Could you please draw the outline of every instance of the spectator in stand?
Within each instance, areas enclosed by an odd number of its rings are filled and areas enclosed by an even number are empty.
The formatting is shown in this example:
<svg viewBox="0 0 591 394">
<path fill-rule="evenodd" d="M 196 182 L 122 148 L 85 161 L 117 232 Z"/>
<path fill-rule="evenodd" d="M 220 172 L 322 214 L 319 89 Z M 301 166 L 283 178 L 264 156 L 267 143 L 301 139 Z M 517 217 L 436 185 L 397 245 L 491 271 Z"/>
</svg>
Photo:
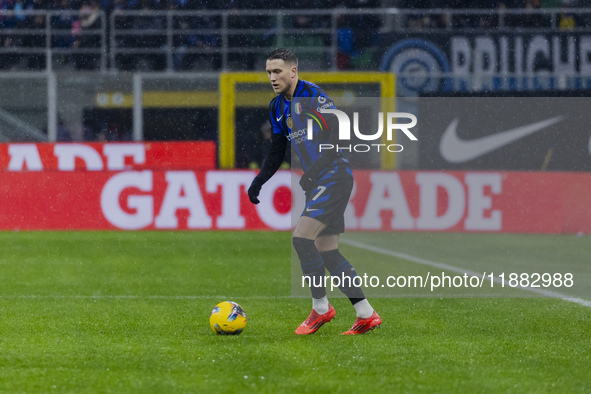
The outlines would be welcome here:
<svg viewBox="0 0 591 394">
<path fill-rule="evenodd" d="M 500 0 L 473 0 L 466 4 L 466 8 L 475 9 L 482 12 L 478 14 L 467 15 L 464 17 L 468 20 L 467 24 L 474 28 L 483 29 L 493 28 L 499 25 L 498 15 L 495 13 L 490 13 L 490 9 L 504 9 L 504 4 L 500 2 Z"/>
<path fill-rule="evenodd" d="M 42 0 L 27 0 L 26 3 L 25 9 L 28 10 L 39 10 L 48 9 L 47 4 Z"/>
<path fill-rule="evenodd" d="M 558 19 L 558 26 L 560 30 L 571 30 L 577 27 L 583 27 L 587 26 L 586 19 L 591 15 L 581 15 L 574 12 L 569 12 L 568 8 L 571 8 L 591 5 L 584 2 L 577 3 L 576 1 L 572 0 L 561 0 L 560 4 L 564 11 L 559 14 Z"/>
<path fill-rule="evenodd" d="M 378 14 L 366 14 L 352 15 L 352 26 L 354 30 L 354 45 L 356 49 L 362 52 L 366 49 L 377 44 L 378 31 L 381 26 L 381 20 Z M 379 0 L 347 0 L 346 3 L 347 8 L 354 9 L 359 9 L 363 10 L 379 8 L 380 3 Z"/>
<path fill-rule="evenodd" d="M 204 16 L 198 17 L 192 16 L 190 17 L 181 17 L 177 19 L 177 27 L 180 31 L 175 37 L 175 55 L 173 59 L 175 69 L 179 70 L 200 69 L 210 69 L 214 67 L 217 55 L 209 53 L 187 53 L 192 49 L 201 49 L 205 50 L 221 46 L 221 38 L 220 34 L 204 33 L 199 33 L 199 29 L 215 30 L 220 27 L 216 23 L 215 17 Z M 185 33 L 182 31 L 194 31 L 190 33 Z"/>
<path fill-rule="evenodd" d="M 240 13 L 238 8 L 231 8 L 228 20 L 228 27 L 231 29 L 237 29 L 246 31 L 229 35 L 228 40 L 233 52 L 228 53 L 228 59 L 231 68 L 235 69 L 250 70 L 254 69 L 254 66 L 256 58 L 255 54 L 251 52 L 241 52 L 242 49 L 253 48 L 258 46 L 257 37 L 249 32 L 245 32 L 251 28 L 248 18 L 244 18 Z"/>
<path fill-rule="evenodd" d="M 45 69 L 46 65 L 46 58 L 45 51 L 46 41 L 45 30 L 47 21 L 47 17 L 42 14 L 35 14 L 37 15 L 30 16 L 26 18 L 26 28 L 34 30 L 37 32 L 24 36 L 23 41 L 23 46 L 41 51 L 38 53 L 32 54 L 27 56 L 26 67 L 29 70 L 34 70 L 36 71 Z"/>
<path fill-rule="evenodd" d="M 338 47 L 337 58 L 337 67 L 340 69 L 348 69 L 352 68 L 351 60 L 359 56 L 359 52 L 355 49 L 354 42 L 354 36 L 350 18 L 348 18 L 343 14 L 339 14 L 337 17 L 337 43 Z"/>
<path fill-rule="evenodd" d="M 12 69 L 19 63 L 21 56 L 15 53 L 6 52 L 8 53 L 0 53 L 0 69 Z M 3 49 L 13 48 L 21 46 L 20 39 L 15 36 L 1 34 L 2 30 L 0 30 L 0 47 Z M 17 19 L 11 15 L 5 15 L 0 13 L 0 28 L 7 28 L 5 29 L 15 28 L 17 24 Z M 0 11 L 8 10 L 12 10 L 15 4 L 14 0 L 0 0 Z"/>
<path fill-rule="evenodd" d="M 144 30 L 149 29 L 162 31 L 158 34 L 143 34 L 140 36 L 136 36 L 135 43 L 135 47 L 145 49 L 148 51 L 159 51 L 162 53 L 149 53 L 140 56 L 136 67 L 142 70 L 148 70 L 161 71 L 166 68 L 166 57 L 163 53 L 167 44 L 165 31 L 166 23 L 166 17 L 149 15 L 141 15 L 133 18 L 132 28 L 138 30 Z M 157 0 L 141 0 L 140 5 L 140 11 L 160 10 L 161 2 Z"/>
<path fill-rule="evenodd" d="M 0 0 L 0 10 L 9 10 L 13 9 L 15 4 L 16 0 Z M 2 16 L 3 19 L 7 19 L 7 17 L 6 16 Z"/>
<path fill-rule="evenodd" d="M 361 59 L 366 61 L 370 60 L 372 55 L 369 49 L 377 44 L 379 27 L 381 26 L 381 20 L 379 16 L 375 14 L 345 14 L 337 15 L 337 44 L 338 48 L 337 59 L 337 67 L 340 69 L 346 69 L 353 68 L 354 63 Z M 373 8 L 378 6 L 379 0 L 346 0 L 346 8 L 355 9 Z M 358 65 L 363 68 L 363 64 Z M 329 23 L 326 27 L 330 27 Z"/>
<path fill-rule="evenodd" d="M 15 11 L 12 15 L 0 14 L 0 46 L 7 48 L 21 47 L 45 48 L 44 34 L 2 34 L 2 28 L 23 28 L 44 30 L 47 20 L 26 15 L 27 10 L 80 10 L 80 17 L 57 13 L 50 19 L 51 28 L 72 32 L 52 34 L 52 48 L 96 49 L 100 47 L 100 35 L 84 35 L 87 30 L 101 28 L 98 10 L 104 10 L 109 22 L 109 15 L 124 10 L 229 10 L 228 27 L 242 30 L 229 36 L 230 50 L 229 61 L 236 69 L 254 69 L 257 57 L 250 49 L 273 45 L 273 40 L 248 32 L 252 29 L 269 29 L 269 36 L 275 37 L 274 18 L 258 15 L 244 15 L 240 10 L 261 9 L 333 9 L 340 7 L 355 10 L 380 9 L 382 0 L 279 0 L 272 4 L 256 0 L 0 0 L 0 10 Z M 499 16 L 487 13 L 489 9 L 522 9 L 524 13 L 504 15 L 505 28 L 523 27 L 530 28 L 544 27 L 548 19 L 535 12 L 542 5 L 549 6 L 547 0 L 499 0 L 393 0 L 392 5 L 402 8 L 417 9 L 416 13 L 408 17 L 407 26 L 413 30 L 447 28 L 491 29 L 499 26 Z M 174 69 L 219 68 L 221 56 L 209 52 L 191 54 L 191 48 L 217 48 L 221 46 L 221 34 L 201 34 L 198 29 L 221 30 L 221 17 L 200 16 L 187 18 L 173 18 L 175 28 L 182 31 L 174 36 Z M 356 13 L 338 15 L 338 68 L 362 68 L 365 61 L 375 64 L 371 54 L 379 39 L 378 31 L 382 21 L 381 15 Z M 130 35 L 117 42 L 118 47 L 143 48 L 159 53 L 138 55 L 123 55 L 117 54 L 116 67 L 122 70 L 136 70 L 139 62 L 145 70 L 163 70 L 167 67 L 164 54 L 168 50 L 165 30 L 166 18 L 146 16 L 116 19 L 117 29 L 162 29 L 162 33 L 146 35 Z M 591 0 L 552 0 L 552 6 L 563 6 L 565 11 L 558 15 L 556 27 L 565 30 L 591 25 L 591 13 L 584 15 L 567 10 L 572 7 L 591 7 Z M 38 70 L 45 68 L 45 54 L 24 54 L 0 53 L 0 69 L 23 68 Z M 317 28 L 330 28 L 332 18 L 321 15 L 284 16 L 284 27 L 306 30 Z M 54 56 L 63 63 L 72 60 L 77 69 L 97 69 L 99 55 L 79 52 L 69 57 Z M 454 15 L 451 21 L 445 12 L 439 15 L 424 13 L 423 9 L 462 9 L 466 8 L 483 10 L 481 14 Z M 322 34 L 306 37 L 312 41 L 300 40 L 304 46 L 314 47 L 329 43 Z M 212 65 L 203 67 L 206 58 Z M 183 30 L 198 31 L 184 34 Z M 290 35 L 285 35 L 283 39 L 291 39 Z"/>
<path fill-rule="evenodd" d="M 521 18 L 520 25 L 515 27 L 531 27 L 529 28 L 538 27 L 542 27 L 542 15 L 537 12 L 530 12 L 532 11 L 540 9 L 540 4 L 539 0 L 525 0 L 524 9 L 528 12 L 524 14 L 521 14 Z"/>
<path fill-rule="evenodd" d="M 53 15 L 50 22 L 52 29 L 57 29 L 66 31 L 69 30 L 69 33 L 54 33 L 52 36 L 52 48 L 72 48 L 75 38 L 72 32 L 75 23 L 79 23 L 78 19 L 75 14 L 67 13 L 60 13 L 56 15 Z M 53 0 L 51 6 L 50 6 L 52 10 L 67 10 L 71 7 L 70 0 Z M 71 61 L 70 56 L 66 55 L 54 55 L 54 60 L 63 65 Z"/>
<path fill-rule="evenodd" d="M 100 55 L 92 53 L 84 53 L 85 49 L 90 50 L 100 48 L 100 38 L 93 34 L 85 34 L 85 30 L 96 29 L 101 27 L 99 0 L 85 0 L 82 4 L 79 15 L 80 17 L 79 21 L 74 21 L 72 27 L 72 33 L 74 37 L 73 48 L 80 49 L 79 53 L 75 53 L 72 55 L 76 69 L 88 70 L 97 69 Z"/>
<path fill-rule="evenodd" d="M 121 11 L 126 10 L 131 8 L 128 1 L 122 0 L 114 0 L 112 6 L 108 8 L 108 12 L 115 13 Z"/>
<path fill-rule="evenodd" d="M 588 13 L 581 13 L 577 15 L 577 26 L 580 27 L 591 27 L 591 12 L 586 12 Z M 577 4 L 578 9 L 579 8 L 584 8 L 588 10 L 589 11 L 591 11 L 591 0 L 579 0 Z"/>
<path fill-rule="evenodd" d="M 447 13 L 437 14 L 427 13 L 423 10 L 433 10 L 450 8 L 447 5 L 447 0 L 401 0 L 398 4 L 399 7 L 405 9 L 414 9 L 418 12 L 407 15 L 406 27 L 414 31 L 432 28 L 446 28 L 451 22 Z"/>
</svg>

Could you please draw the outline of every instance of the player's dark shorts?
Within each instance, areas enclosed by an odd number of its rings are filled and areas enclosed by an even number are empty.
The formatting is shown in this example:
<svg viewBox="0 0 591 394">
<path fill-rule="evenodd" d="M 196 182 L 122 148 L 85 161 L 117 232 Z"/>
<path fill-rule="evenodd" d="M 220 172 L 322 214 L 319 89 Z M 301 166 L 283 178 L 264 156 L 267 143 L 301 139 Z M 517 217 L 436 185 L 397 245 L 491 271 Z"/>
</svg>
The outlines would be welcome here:
<svg viewBox="0 0 591 394">
<path fill-rule="evenodd" d="M 330 235 L 343 233 L 345 229 L 344 218 L 344 213 L 346 208 L 353 188 L 354 180 L 351 169 L 345 164 L 341 164 L 333 166 L 322 172 L 314 190 L 306 193 L 306 205 L 301 216 L 306 216 L 317 220 L 329 226 L 319 235 Z"/>
</svg>

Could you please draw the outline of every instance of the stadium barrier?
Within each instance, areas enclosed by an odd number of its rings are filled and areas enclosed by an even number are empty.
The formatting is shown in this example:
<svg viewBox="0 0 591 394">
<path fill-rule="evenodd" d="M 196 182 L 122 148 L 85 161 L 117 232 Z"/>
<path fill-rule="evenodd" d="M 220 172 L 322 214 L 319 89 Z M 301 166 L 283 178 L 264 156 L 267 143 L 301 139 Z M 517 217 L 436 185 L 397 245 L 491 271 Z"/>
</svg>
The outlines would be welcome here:
<svg viewBox="0 0 591 394">
<path fill-rule="evenodd" d="M 106 170 L 111 171 L 153 169 L 216 169 L 216 144 L 211 141 L 201 141 L 199 142 L 160 142 L 116 143 L 26 143 L 0 144 L 0 171 L 98 171 Z"/>
<path fill-rule="evenodd" d="M 281 170 L 263 187 L 260 197 L 261 203 L 255 206 L 248 201 L 246 190 L 255 175 L 255 171 L 220 171 L 175 167 L 165 168 L 156 160 L 147 160 L 143 163 L 130 153 L 140 165 L 133 169 L 132 163 L 121 159 L 135 144 L 105 144 L 100 155 L 96 144 L 82 145 L 86 156 L 60 153 L 48 156 L 46 144 L 3 145 L 0 178 L 0 230 L 141 230 L 145 229 L 190 230 L 289 230 L 301 211 L 303 193 L 295 192 L 292 211 L 291 185 L 297 185 L 297 174 Z M 591 207 L 588 200 L 591 178 L 585 173 L 430 171 L 356 171 L 356 185 L 346 215 L 348 229 L 356 231 L 439 231 L 462 232 L 558 233 L 591 233 Z M 25 160 L 22 147 L 27 146 L 31 151 L 41 145 L 38 157 L 43 168 L 30 168 L 32 154 Z M 107 153 L 109 146 L 119 147 L 119 154 Z M 53 152 L 61 152 L 65 144 L 55 144 Z M 112 171 L 123 166 L 130 165 L 130 170 Z M 98 157 L 104 165 L 100 168 L 94 160 Z"/>
</svg>

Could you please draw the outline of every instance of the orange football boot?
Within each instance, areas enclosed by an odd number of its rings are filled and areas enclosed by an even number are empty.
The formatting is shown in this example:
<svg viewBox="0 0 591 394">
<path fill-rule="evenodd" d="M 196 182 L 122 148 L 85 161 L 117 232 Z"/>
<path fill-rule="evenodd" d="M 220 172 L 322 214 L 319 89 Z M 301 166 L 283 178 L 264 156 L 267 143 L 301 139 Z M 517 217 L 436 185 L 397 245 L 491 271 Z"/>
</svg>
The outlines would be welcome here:
<svg viewBox="0 0 591 394">
<path fill-rule="evenodd" d="M 321 326 L 335 318 L 336 312 L 334 308 L 329 304 L 329 309 L 327 313 L 323 314 L 319 314 L 313 309 L 308 317 L 295 331 L 295 335 L 307 335 L 312 334 L 318 330 Z"/>
<path fill-rule="evenodd" d="M 372 315 L 368 318 L 363 319 L 358 317 L 356 321 L 349 331 L 344 332 L 340 335 L 351 335 L 362 334 L 381 326 L 382 321 L 378 314 L 374 311 Z"/>
</svg>

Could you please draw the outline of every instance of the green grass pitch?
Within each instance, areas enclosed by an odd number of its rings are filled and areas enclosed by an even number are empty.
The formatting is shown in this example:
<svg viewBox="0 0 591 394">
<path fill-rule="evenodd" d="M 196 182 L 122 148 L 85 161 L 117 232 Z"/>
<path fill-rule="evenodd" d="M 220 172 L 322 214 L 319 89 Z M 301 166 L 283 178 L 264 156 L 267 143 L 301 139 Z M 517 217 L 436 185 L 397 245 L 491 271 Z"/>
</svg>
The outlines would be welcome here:
<svg viewBox="0 0 591 394">
<path fill-rule="evenodd" d="M 312 336 L 298 337 L 292 332 L 310 311 L 310 299 L 290 298 L 290 233 L 277 232 L 0 232 L 0 392 L 234 393 L 435 392 L 536 392 L 591 392 L 591 308 L 559 299 L 495 298 L 374 298 L 370 300 L 385 322 L 380 329 L 362 336 L 340 336 L 355 320 L 354 310 L 345 298 L 332 299 L 338 318 Z M 394 234 L 389 243 L 370 233 L 358 237 L 370 244 L 449 264 L 486 260 L 489 249 L 506 259 L 532 265 L 543 256 L 563 257 L 584 273 L 591 256 L 590 237 L 506 235 Z M 207 321 L 215 303 L 230 299 L 243 305 L 249 321 L 243 335 L 232 337 L 215 336 Z M 341 249 L 354 261 L 379 258 L 368 251 L 344 244 Z M 515 245 L 527 245 L 539 253 L 518 253 Z M 391 257 L 392 266 L 414 264 Z"/>
</svg>

